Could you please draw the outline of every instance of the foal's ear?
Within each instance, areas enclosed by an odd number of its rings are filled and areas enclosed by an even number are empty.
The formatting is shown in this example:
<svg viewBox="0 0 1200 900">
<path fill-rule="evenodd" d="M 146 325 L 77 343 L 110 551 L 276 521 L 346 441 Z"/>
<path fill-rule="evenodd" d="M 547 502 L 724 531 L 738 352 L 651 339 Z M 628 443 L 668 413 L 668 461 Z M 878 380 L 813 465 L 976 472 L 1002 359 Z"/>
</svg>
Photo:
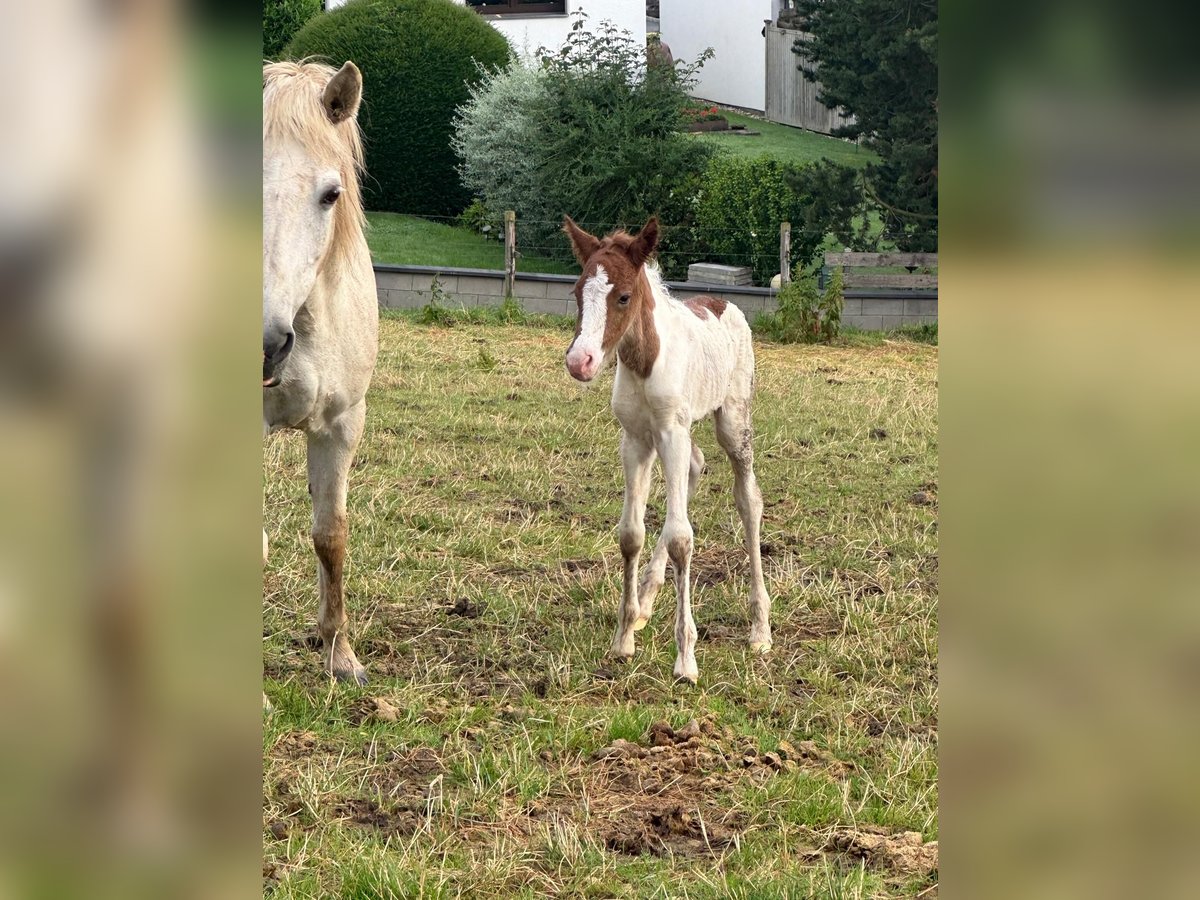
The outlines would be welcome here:
<svg viewBox="0 0 1200 900">
<path fill-rule="evenodd" d="M 331 79 L 324 90 L 322 100 L 327 116 L 335 125 L 356 115 L 362 95 L 362 77 L 360 71 L 353 62 L 347 61 L 343 66 Z"/>
<path fill-rule="evenodd" d="M 570 216 L 565 216 L 563 229 L 569 237 L 571 242 L 573 251 L 581 266 L 586 265 L 587 260 L 592 256 L 599 247 L 601 242 L 599 239 L 580 228 Z"/>
<path fill-rule="evenodd" d="M 654 252 L 658 245 L 659 235 L 659 222 L 657 216 L 652 216 L 641 229 L 630 246 L 629 253 L 631 260 L 636 267 L 640 267 Z"/>
</svg>

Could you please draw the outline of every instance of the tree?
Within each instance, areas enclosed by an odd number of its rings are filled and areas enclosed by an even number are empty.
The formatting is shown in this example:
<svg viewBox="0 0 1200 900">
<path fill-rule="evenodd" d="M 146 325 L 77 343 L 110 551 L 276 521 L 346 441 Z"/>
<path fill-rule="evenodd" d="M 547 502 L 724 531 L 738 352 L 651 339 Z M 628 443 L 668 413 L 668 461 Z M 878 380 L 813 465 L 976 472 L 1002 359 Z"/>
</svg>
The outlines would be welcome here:
<svg viewBox="0 0 1200 900">
<path fill-rule="evenodd" d="M 863 172 L 863 190 L 880 209 L 888 232 L 902 250 L 931 251 L 937 248 L 938 85 L 936 0 L 797 0 L 796 6 L 811 37 L 798 38 L 793 47 L 805 76 L 821 83 L 820 101 L 831 108 L 841 107 L 855 122 L 838 130 L 839 137 L 861 138 L 864 145 L 878 154 L 882 162 L 868 165 Z"/>
<path fill-rule="evenodd" d="M 712 149 L 679 131 L 695 75 L 708 52 L 695 62 L 647 66 L 646 47 L 608 21 L 591 28 L 580 11 L 562 48 L 542 51 L 532 71 L 516 60 L 508 70 L 487 76 L 457 113 L 454 142 L 465 182 L 494 214 L 508 207 L 517 210 L 518 244 L 571 259 L 571 250 L 560 226 L 565 213 L 589 230 L 602 233 L 618 225 L 638 227 L 653 213 L 674 227 L 666 232 L 659 256 L 667 271 L 678 275 L 693 200 Z"/>
</svg>

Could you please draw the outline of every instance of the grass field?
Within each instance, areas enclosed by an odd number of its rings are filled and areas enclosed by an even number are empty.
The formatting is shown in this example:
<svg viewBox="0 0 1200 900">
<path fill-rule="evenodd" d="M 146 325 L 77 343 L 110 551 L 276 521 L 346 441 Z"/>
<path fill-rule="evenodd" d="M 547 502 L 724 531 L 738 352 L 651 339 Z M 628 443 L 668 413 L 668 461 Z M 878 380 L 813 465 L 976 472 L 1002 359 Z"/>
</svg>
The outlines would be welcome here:
<svg viewBox="0 0 1200 900">
<path fill-rule="evenodd" d="M 494 269 L 504 269 L 504 251 L 502 241 L 488 240 L 464 228 L 412 216 L 383 212 L 368 212 L 367 238 L 374 261 L 396 264 Z M 524 272 L 570 274 L 573 266 L 564 262 L 532 256 L 522 255 L 518 267 Z"/>
<path fill-rule="evenodd" d="M 750 158 L 766 155 L 794 164 L 807 164 L 823 158 L 848 166 L 861 166 L 878 159 L 874 154 L 851 142 L 729 111 L 721 110 L 731 125 L 740 124 L 751 130 L 761 132 L 760 136 L 738 136 L 728 132 L 698 133 L 695 138 L 727 150 L 732 153 Z"/>
<path fill-rule="evenodd" d="M 316 593 L 302 437 L 281 433 L 265 449 L 265 517 L 272 543 L 263 599 L 265 688 L 275 707 L 264 724 L 264 889 L 279 898 L 506 897 L 874 898 L 936 895 L 937 817 L 937 348 L 907 341 L 835 347 L 758 344 L 757 469 L 765 498 L 764 561 L 774 607 L 775 650 L 761 659 L 747 650 L 746 569 L 729 476 L 708 422 L 694 429 L 709 466 L 690 509 L 697 540 L 693 570 L 700 684 L 673 684 L 673 595 L 665 587 L 632 663 L 606 662 L 620 588 L 618 428 L 608 408 L 611 374 L 590 391 L 571 382 L 561 361 L 570 332 L 555 327 L 481 326 L 431 327 L 391 315 L 384 319 L 366 436 L 351 475 L 348 592 L 355 646 L 373 679 L 365 688 L 328 684 L 313 646 Z M 649 514 L 648 542 L 663 518 L 659 478 Z"/>
</svg>

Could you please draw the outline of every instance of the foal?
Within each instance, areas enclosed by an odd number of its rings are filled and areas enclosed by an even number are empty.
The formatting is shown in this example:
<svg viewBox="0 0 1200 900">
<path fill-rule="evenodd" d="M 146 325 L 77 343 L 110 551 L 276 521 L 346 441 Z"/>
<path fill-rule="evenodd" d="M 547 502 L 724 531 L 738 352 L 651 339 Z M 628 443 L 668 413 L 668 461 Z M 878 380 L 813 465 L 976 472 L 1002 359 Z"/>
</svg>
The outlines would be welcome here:
<svg viewBox="0 0 1200 900">
<path fill-rule="evenodd" d="M 751 332 L 741 310 L 713 297 L 700 297 L 681 302 L 670 296 L 656 268 L 644 265 L 658 245 L 658 220 L 652 217 L 635 237 L 621 230 L 600 239 L 582 230 L 567 216 L 564 227 L 583 270 L 575 288 L 578 311 L 576 333 L 566 355 L 566 368 L 577 381 L 591 382 L 614 349 L 618 360 L 611 407 L 623 429 L 621 449 L 626 485 L 619 537 L 624 563 L 623 592 L 611 654 L 622 659 L 634 655 L 634 634 L 648 623 L 657 592 L 663 584 L 668 556 L 674 569 L 677 598 L 675 677 L 695 683 L 699 675 L 695 657 L 696 630 L 690 607 L 689 567 L 693 549 L 693 532 L 686 510 L 705 462 L 690 433 L 692 423 L 712 413 L 719 444 L 729 458 L 734 474 L 734 494 L 751 563 L 749 643 L 754 650 L 766 652 L 771 647 L 770 602 L 763 580 L 759 542 L 763 501 L 754 475 L 750 408 L 754 389 L 754 363 Z M 645 539 L 644 519 L 655 453 L 661 459 L 666 485 L 666 521 L 639 585 L 636 571 Z"/>
</svg>

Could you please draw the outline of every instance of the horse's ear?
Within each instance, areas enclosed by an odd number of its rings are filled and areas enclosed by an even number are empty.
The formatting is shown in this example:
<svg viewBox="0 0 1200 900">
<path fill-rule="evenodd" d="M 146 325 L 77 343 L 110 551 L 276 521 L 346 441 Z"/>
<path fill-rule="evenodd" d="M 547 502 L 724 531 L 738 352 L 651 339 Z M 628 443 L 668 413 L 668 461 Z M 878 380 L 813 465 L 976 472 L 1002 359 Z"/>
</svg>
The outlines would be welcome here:
<svg viewBox="0 0 1200 900">
<path fill-rule="evenodd" d="M 635 266 L 640 267 L 654 252 L 658 245 L 659 235 L 659 222 L 657 216 L 652 216 L 641 229 L 630 246 L 629 253 L 631 260 Z"/>
<path fill-rule="evenodd" d="M 331 79 L 324 90 L 322 101 L 328 118 L 335 124 L 353 118 L 357 113 L 362 93 L 362 79 L 361 72 L 353 62 L 347 61 L 343 66 Z"/>
<path fill-rule="evenodd" d="M 600 240 L 582 229 L 574 222 L 570 216 L 565 216 L 563 229 L 570 239 L 574 253 L 581 266 L 586 265 L 587 260 L 593 255 L 600 245 Z"/>
</svg>

